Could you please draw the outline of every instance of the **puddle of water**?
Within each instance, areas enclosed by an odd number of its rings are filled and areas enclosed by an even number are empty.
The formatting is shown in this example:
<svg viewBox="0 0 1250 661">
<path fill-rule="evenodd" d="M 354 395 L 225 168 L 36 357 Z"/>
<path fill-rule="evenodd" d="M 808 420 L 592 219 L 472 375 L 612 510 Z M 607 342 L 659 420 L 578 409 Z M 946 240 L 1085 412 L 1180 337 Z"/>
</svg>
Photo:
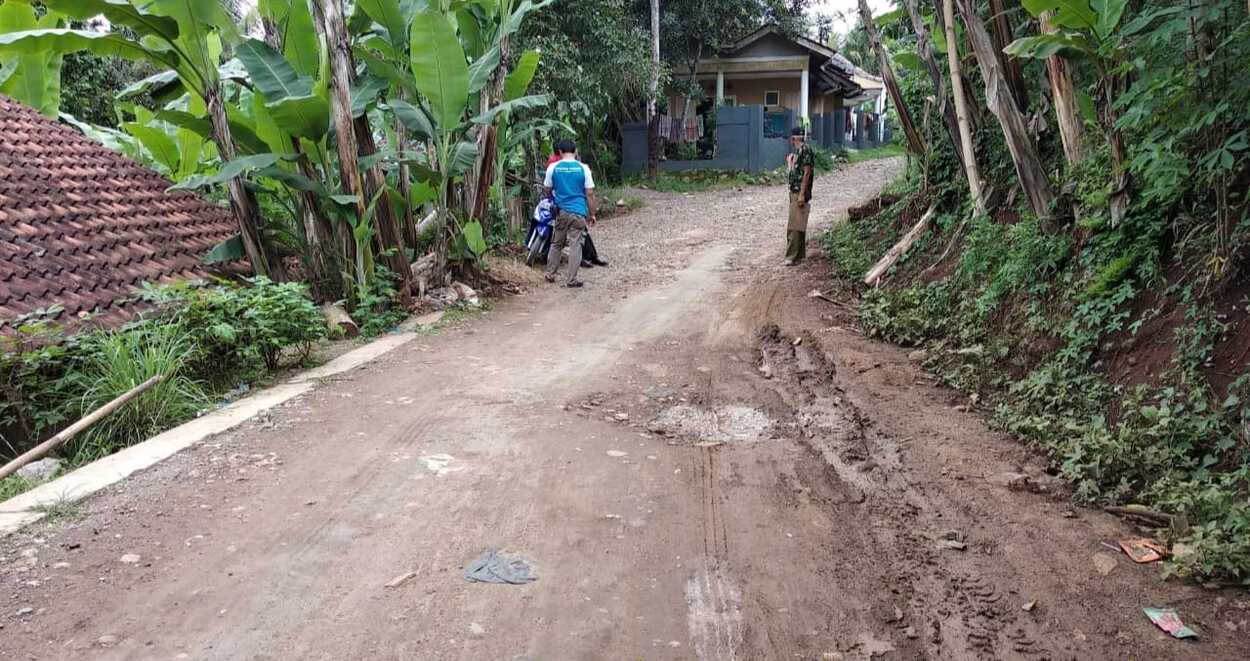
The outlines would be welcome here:
<svg viewBox="0 0 1250 661">
<path fill-rule="evenodd" d="M 687 405 L 679 405 L 663 410 L 650 426 L 652 430 L 665 432 L 673 435 L 693 437 L 708 441 L 731 442 L 757 441 L 765 437 L 773 423 L 769 417 L 757 409 L 738 405 L 724 406 L 709 410 Z"/>
</svg>

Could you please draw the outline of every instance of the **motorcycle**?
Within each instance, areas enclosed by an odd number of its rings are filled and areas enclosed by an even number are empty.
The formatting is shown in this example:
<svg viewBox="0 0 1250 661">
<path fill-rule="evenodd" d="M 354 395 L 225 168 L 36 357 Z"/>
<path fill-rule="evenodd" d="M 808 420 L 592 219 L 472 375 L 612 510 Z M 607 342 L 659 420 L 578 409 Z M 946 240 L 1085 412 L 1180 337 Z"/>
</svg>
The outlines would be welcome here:
<svg viewBox="0 0 1250 661">
<path fill-rule="evenodd" d="M 553 233 L 554 222 L 557 210 L 551 198 L 543 198 L 536 207 L 532 217 L 529 233 L 526 244 L 527 250 L 526 266 L 533 266 L 540 256 L 545 256 L 550 245 Z"/>
</svg>

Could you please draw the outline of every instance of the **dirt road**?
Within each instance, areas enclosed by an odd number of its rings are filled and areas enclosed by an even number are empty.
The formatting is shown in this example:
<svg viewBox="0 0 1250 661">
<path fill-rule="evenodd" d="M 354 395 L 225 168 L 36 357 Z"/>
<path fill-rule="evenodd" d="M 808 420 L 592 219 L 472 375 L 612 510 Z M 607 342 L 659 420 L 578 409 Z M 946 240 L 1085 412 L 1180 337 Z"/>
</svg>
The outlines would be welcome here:
<svg viewBox="0 0 1250 661">
<path fill-rule="evenodd" d="M 1107 515 L 1072 508 L 1030 455 L 1009 439 L 988 431 L 952 392 L 932 386 L 901 350 L 868 341 L 855 330 L 853 309 L 805 296 L 828 281 L 828 266 L 817 259 L 800 268 L 783 268 L 782 189 L 754 188 L 688 196 L 646 193 L 646 208 L 600 225 L 595 239 L 613 266 L 586 272 L 584 291 L 541 286 L 436 336 L 422 337 L 275 410 L 128 479 L 84 502 L 85 518 L 38 525 L 0 542 L 0 657 L 20 659 L 1173 659 L 1243 659 L 1250 656 L 1250 601 L 1244 592 L 1211 591 L 1159 577 L 1104 547 L 1129 531 Z M 827 225 L 890 178 L 901 164 L 876 160 L 819 179 L 812 220 Z M 468 583 L 461 568 L 491 547 L 531 562 L 540 580 L 521 586 Z M 1197 642 L 1169 640 L 1142 616 L 1142 606 L 1173 606 L 1203 635 Z M 1022 472 L 1049 494 L 1008 486 Z"/>
</svg>

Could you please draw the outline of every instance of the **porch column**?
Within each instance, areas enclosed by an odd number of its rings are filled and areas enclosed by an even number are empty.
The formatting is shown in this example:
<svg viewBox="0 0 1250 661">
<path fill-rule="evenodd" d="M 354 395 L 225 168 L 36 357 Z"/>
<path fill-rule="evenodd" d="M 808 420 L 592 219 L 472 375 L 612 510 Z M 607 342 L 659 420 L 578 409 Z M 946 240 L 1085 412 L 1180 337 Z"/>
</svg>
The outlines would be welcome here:
<svg viewBox="0 0 1250 661">
<path fill-rule="evenodd" d="M 718 69 L 716 83 L 716 104 L 718 107 L 724 105 L 724 74 L 723 70 Z"/>
<path fill-rule="evenodd" d="M 807 68 L 804 68 L 801 73 L 800 105 L 801 107 L 801 117 L 807 119 L 809 115 L 809 74 Z"/>
</svg>

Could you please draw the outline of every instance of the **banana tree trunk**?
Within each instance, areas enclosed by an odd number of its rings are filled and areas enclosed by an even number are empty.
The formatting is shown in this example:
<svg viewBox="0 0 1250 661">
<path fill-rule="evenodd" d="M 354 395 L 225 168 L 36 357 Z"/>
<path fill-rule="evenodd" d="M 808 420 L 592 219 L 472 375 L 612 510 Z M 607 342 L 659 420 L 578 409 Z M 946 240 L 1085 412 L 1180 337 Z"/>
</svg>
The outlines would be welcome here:
<svg viewBox="0 0 1250 661">
<path fill-rule="evenodd" d="M 1083 149 L 1082 124 L 1077 108 L 1076 97 L 1072 68 L 1066 60 L 1056 55 L 1052 55 L 1045 61 L 1060 134 L 1066 160 L 1070 166 L 1081 162 Z M 1050 12 L 1043 12 L 1039 19 L 1041 29 L 1043 33 L 1053 33 L 1058 30 L 1050 21 Z"/>
<path fill-rule="evenodd" d="M 960 61 L 958 53 L 959 49 L 955 27 L 953 0 L 941 0 L 947 47 L 947 51 L 958 130 L 963 153 L 967 156 L 964 161 L 965 173 L 969 186 L 974 207 L 978 213 L 983 215 L 988 212 L 983 182 L 978 167 L 968 112 L 968 103 L 964 87 Z"/>
<path fill-rule="evenodd" d="M 476 140 L 478 153 L 472 177 L 466 179 L 467 210 L 471 219 L 484 220 L 488 208 L 489 196 L 495 174 L 496 148 L 496 128 L 493 124 L 480 128 Z M 491 105 L 502 101 L 506 70 L 509 53 L 509 42 L 506 22 L 500 28 L 499 44 L 500 54 L 499 63 L 486 86 L 481 92 L 482 112 L 488 111 Z M 500 117 L 496 121 L 507 121 L 507 117 Z"/>
<path fill-rule="evenodd" d="M 1003 0 L 990 0 L 990 5 L 993 16 L 995 50 L 1003 67 L 1004 73 L 1013 98 L 1022 112 L 1028 109 L 1027 89 L 1019 60 L 1007 56 L 1002 50 L 1014 41 L 1012 30 L 1005 8 Z"/>
<path fill-rule="evenodd" d="M 649 85 L 649 93 L 647 109 L 648 143 L 648 163 L 647 176 L 653 182 L 656 178 L 658 173 L 659 151 L 657 109 L 660 69 L 661 71 L 660 47 L 659 0 L 650 0 L 650 12 L 652 69 Z"/>
<path fill-rule="evenodd" d="M 385 179 L 380 177 L 380 166 L 363 175 L 358 164 L 360 156 L 375 153 L 367 118 L 354 119 L 352 115 L 350 92 L 355 77 L 351 43 L 342 12 L 340 0 L 318 0 L 311 3 L 329 49 L 331 69 L 332 116 L 335 129 L 342 185 L 356 200 L 357 213 L 361 219 L 367 217 L 367 205 L 385 184 Z M 403 300 L 407 301 L 411 276 L 403 246 L 398 242 L 389 200 L 378 200 L 372 221 L 376 222 L 384 249 L 392 249 L 386 260 L 388 266 L 400 280 L 399 290 Z M 356 263 L 356 249 L 351 239 L 353 235 L 349 224 L 344 220 L 342 229 L 345 263 Z"/>
<path fill-rule="evenodd" d="M 858 4 L 862 24 L 867 32 L 870 43 L 876 54 L 879 64 L 879 69 L 888 93 L 896 108 L 897 113 L 911 151 L 919 156 L 926 152 L 926 145 L 915 125 L 912 116 L 899 87 L 887 54 L 881 42 L 879 33 L 876 27 L 866 0 L 859 0 Z"/>
<path fill-rule="evenodd" d="M 308 280 L 312 294 L 316 300 L 334 302 L 343 296 L 342 278 L 334 257 L 334 244 L 333 227 L 325 213 L 318 195 L 310 191 L 295 191 L 300 202 L 306 246 L 305 263 L 308 269 Z M 282 39 L 276 26 L 269 17 L 263 17 L 262 22 L 265 43 L 280 53 L 283 47 Z M 322 176 L 306 157 L 297 161 L 300 174 L 309 180 L 321 182 Z M 290 141 L 293 154 L 305 154 L 299 138 L 292 136 Z"/>
<path fill-rule="evenodd" d="M 920 13 L 917 0 L 906 0 L 906 7 L 910 17 L 917 40 L 917 50 L 929 73 L 939 108 L 956 156 L 966 174 L 965 155 L 960 136 L 957 116 L 947 89 L 945 77 L 938 63 L 932 47 L 931 37 Z"/>
<path fill-rule="evenodd" d="M 382 258 L 386 265 L 400 280 L 399 290 L 403 299 L 407 300 L 411 278 L 406 249 L 402 240 L 391 201 L 384 192 L 375 206 L 373 220 L 377 226 Z M 353 121 L 361 156 L 367 156 L 375 154 L 377 150 L 367 115 L 363 114 Z M 387 187 L 385 174 L 380 164 L 376 164 L 364 172 L 364 182 L 366 195 L 371 201 L 378 191 L 385 191 Z"/>
<path fill-rule="evenodd" d="M 1116 101 L 1128 85 L 1124 75 L 1104 70 L 1100 71 L 1101 89 L 1098 112 L 1105 136 L 1109 146 L 1112 164 L 1113 189 L 1110 198 L 1110 215 L 1113 224 L 1119 224 L 1127 214 L 1131 196 L 1131 178 L 1128 168 L 1126 151 L 1123 134 L 1118 127 L 1119 113 L 1116 107 Z"/>
<path fill-rule="evenodd" d="M 259 233 L 259 212 L 254 199 L 248 192 L 241 177 L 235 177 L 229 181 L 228 188 L 231 208 L 238 224 L 243 245 L 249 260 L 256 275 L 276 279 L 276 273 L 271 267 Z M 205 100 L 212 127 L 214 142 L 223 161 L 230 161 L 235 159 L 237 155 L 219 85 L 214 84 L 205 91 Z"/>
<path fill-rule="evenodd" d="M 1054 194 L 1035 145 L 1028 131 L 1026 123 L 1020 110 L 1012 98 L 991 37 L 970 0 L 960 0 L 959 9 L 985 84 L 987 104 L 999 122 L 1021 185 L 1035 214 L 1042 219 L 1049 218 Z M 948 34 L 953 31 L 953 25 L 947 25 Z"/>
<path fill-rule="evenodd" d="M 401 232 L 405 246 L 415 251 L 418 245 L 414 211 L 410 202 L 411 196 L 411 176 L 410 167 L 402 161 L 398 171 L 398 189 L 403 202 L 404 213 L 401 219 Z M 407 130 L 403 123 L 396 119 L 395 126 L 395 133 L 398 144 L 397 148 L 402 153 L 407 143 Z"/>
<path fill-rule="evenodd" d="M 308 245 L 307 263 L 309 267 L 309 281 L 315 297 L 320 300 L 331 301 L 339 300 L 344 295 L 341 272 L 335 260 L 335 242 L 332 223 L 325 214 L 318 195 L 310 191 L 299 191 L 306 241 Z M 320 172 L 305 158 L 301 158 L 298 167 L 302 176 L 314 181 L 321 181 Z M 298 138 L 292 137 L 292 143 L 295 153 L 301 153 L 302 149 Z"/>
</svg>

